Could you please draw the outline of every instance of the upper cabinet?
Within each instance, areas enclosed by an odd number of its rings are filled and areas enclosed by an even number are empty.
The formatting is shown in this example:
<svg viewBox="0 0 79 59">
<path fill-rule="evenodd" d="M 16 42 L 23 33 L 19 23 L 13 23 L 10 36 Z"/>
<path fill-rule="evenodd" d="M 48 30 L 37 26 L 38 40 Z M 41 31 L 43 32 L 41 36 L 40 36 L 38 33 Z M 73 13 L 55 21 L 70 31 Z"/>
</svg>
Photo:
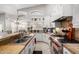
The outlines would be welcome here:
<svg viewBox="0 0 79 59">
<path fill-rule="evenodd" d="M 79 28 L 79 5 L 73 5 L 73 22 L 72 20 L 74 28 Z"/>
</svg>

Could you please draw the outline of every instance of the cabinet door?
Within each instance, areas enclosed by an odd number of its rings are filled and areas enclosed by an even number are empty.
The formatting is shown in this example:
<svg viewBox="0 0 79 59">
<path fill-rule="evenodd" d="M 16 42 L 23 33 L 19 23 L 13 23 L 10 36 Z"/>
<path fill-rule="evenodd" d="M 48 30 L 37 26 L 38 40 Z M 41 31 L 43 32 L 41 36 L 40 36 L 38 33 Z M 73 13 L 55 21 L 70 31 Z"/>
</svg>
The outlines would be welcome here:
<svg viewBox="0 0 79 59">
<path fill-rule="evenodd" d="M 73 27 L 75 28 L 79 28 L 79 5 L 73 5 L 73 18 L 72 23 L 73 21 Z"/>
<path fill-rule="evenodd" d="M 33 52 L 33 47 L 30 43 L 29 45 L 27 45 L 22 53 L 23 54 L 32 54 Z"/>
<path fill-rule="evenodd" d="M 27 45 L 21 53 L 22 54 L 29 54 L 29 45 Z"/>
<path fill-rule="evenodd" d="M 34 41 L 35 43 L 34 39 L 33 39 L 30 44 L 31 53 L 33 53 L 35 46 L 35 45 Z"/>
<path fill-rule="evenodd" d="M 35 45 L 34 40 L 31 40 L 29 43 L 22 52 L 21 54 L 32 54 L 34 50 Z"/>
<path fill-rule="evenodd" d="M 23 54 L 24 54 L 24 50 L 20 53 Z"/>
<path fill-rule="evenodd" d="M 64 47 L 63 48 L 63 54 L 72 54 L 69 50 Z"/>
<path fill-rule="evenodd" d="M 34 50 L 34 40 L 32 40 L 29 45 L 29 54 L 32 54 Z"/>
<path fill-rule="evenodd" d="M 29 54 L 29 46 L 31 45 L 27 45 L 24 50 L 24 54 Z"/>
</svg>

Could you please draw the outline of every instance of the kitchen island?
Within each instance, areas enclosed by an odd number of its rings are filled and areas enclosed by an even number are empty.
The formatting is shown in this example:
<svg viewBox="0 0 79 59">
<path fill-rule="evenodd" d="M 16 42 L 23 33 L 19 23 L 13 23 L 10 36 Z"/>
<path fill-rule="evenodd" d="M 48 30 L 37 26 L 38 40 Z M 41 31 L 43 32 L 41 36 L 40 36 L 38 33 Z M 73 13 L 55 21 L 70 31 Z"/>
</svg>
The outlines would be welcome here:
<svg viewBox="0 0 79 59">
<path fill-rule="evenodd" d="M 60 37 L 56 35 L 51 35 L 53 36 L 50 36 L 51 41 L 51 45 L 52 49 L 51 49 L 53 52 L 53 49 L 55 53 L 58 54 L 62 53 L 63 54 L 79 54 L 79 43 L 64 43 L 61 41 L 65 38 L 64 37 Z"/>
<path fill-rule="evenodd" d="M 0 45 L 6 44 L 16 39 L 19 39 L 21 37 L 21 33 L 10 33 L 12 34 L 8 34 L 0 36 Z"/>
<path fill-rule="evenodd" d="M 9 42 L 6 44 L 4 44 L 0 45 L 0 54 L 22 54 L 20 53 L 25 54 L 29 53 L 29 51 L 27 50 L 31 49 L 32 51 L 30 52 L 31 54 L 33 50 L 34 48 L 34 41 L 35 43 L 34 39 L 34 35 L 26 41 L 24 42 L 19 43 Z M 12 33 L 11 36 L 13 36 Z M 9 37 L 10 37 L 10 36 L 9 35 Z"/>
</svg>

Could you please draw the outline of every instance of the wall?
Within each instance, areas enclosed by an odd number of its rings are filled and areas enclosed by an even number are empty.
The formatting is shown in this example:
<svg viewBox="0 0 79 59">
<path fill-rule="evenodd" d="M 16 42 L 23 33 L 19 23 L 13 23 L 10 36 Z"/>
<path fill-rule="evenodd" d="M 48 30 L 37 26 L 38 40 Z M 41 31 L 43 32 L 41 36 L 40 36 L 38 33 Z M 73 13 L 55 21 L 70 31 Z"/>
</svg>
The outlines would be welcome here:
<svg viewBox="0 0 79 59">
<path fill-rule="evenodd" d="M 48 4 L 47 7 L 47 15 L 51 16 L 50 17 L 50 20 L 49 21 L 51 22 L 57 19 L 62 16 L 63 12 L 63 5 L 59 4 Z M 51 26 L 51 27 L 55 27 L 55 23 L 53 22 Z"/>
<path fill-rule="evenodd" d="M 73 16 L 73 5 L 71 4 L 63 4 L 63 16 Z"/>
<path fill-rule="evenodd" d="M 14 6 L 11 4 L 1 4 L 0 7 L 0 11 L 5 12 L 3 13 L 15 14 L 13 15 L 17 14 L 17 13 L 16 9 L 17 11 L 16 6 Z"/>
<path fill-rule="evenodd" d="M 6 14 L 2 13 L 0 15 L 0 23 L 2 26 L 2 30 L 5 30 L 5 15 Z"/>
<path fill-rule="evenodd" d="M 16 16 L 14 15 L 12 15 L 8 13 L 0 13 L 0 23 L 2 26 L 2 30 L 5 31 L 10 31 L 14 28 L 11 27 L 11 23 L 15 21 L 16 20 Z"/>
<path fill-rule="evenodd" d="M 11 31 L 13 29 L 11 27 L 11 23 L 15 21 L 16 19 L 15 15 L 9 14 L 10 13 L 5 13 L 5 21 L 6 27 L 6 31 Z"/>
<path fill-rule="evenodd" d="M 18 10 L 19 11 L 23 11 L 27 13 L 27 20 L 29 21 L 26 21 L 30 23 L 29 27 L 30 26 L 31 27 L 32 25 L 33 29 L 34 30 L 42 30 L 43 28 L 43 24 L 46 28 L 47 26 L 46 25 L 50 23 L 43 23 L 43 18 L 44 18 L 46 22 L 46 18 L 44 17 L 48 16 L 46 14 L 46 5 L 37 5 L 39 6 L 29 7 L 31 8 L 26 8 Z M 37 21 L 33 21 L 32 18 L 37 18 L 38 20 Z M 40 17 L 40 21 L 39 19 Z"/>
<path fill-rule="evenodd" d="M 79 19 L 78 21 L 79 17 L 79 5 L 73 5 L 73 22 L 74 28 L 79 28 Z"/>
</svg>

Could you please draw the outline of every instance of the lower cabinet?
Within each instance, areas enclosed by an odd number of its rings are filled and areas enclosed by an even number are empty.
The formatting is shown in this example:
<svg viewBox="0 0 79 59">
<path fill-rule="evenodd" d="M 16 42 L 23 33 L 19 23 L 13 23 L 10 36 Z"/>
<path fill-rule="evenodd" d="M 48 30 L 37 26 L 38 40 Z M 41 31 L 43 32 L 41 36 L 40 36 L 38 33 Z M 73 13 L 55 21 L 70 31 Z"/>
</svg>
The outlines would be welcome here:
<svg viewBox="0 0 79 59">
<path fill-rule="evenodd" d="M 35 44 L 34 40 L 31 40 L 24 49 L 21 53 L 22 54 L 32 54 L 34 50 Z"/>
<path fill-rule="evenodd" d="M 26 47 L 25 46 L 24 53 L 25 54 L 30 54 L 31 53 L 30 50 L 30 46 Z"/>
<path fill-rule="evenodd" d="M 29 47 L 27 45 L 21 53 L 22 54 L 29 54 Z"/>
<path fill-rule="evenodd" d="M 63 47 L 63 54 L 72 54 L 67 48 Z"/>
</svg>

